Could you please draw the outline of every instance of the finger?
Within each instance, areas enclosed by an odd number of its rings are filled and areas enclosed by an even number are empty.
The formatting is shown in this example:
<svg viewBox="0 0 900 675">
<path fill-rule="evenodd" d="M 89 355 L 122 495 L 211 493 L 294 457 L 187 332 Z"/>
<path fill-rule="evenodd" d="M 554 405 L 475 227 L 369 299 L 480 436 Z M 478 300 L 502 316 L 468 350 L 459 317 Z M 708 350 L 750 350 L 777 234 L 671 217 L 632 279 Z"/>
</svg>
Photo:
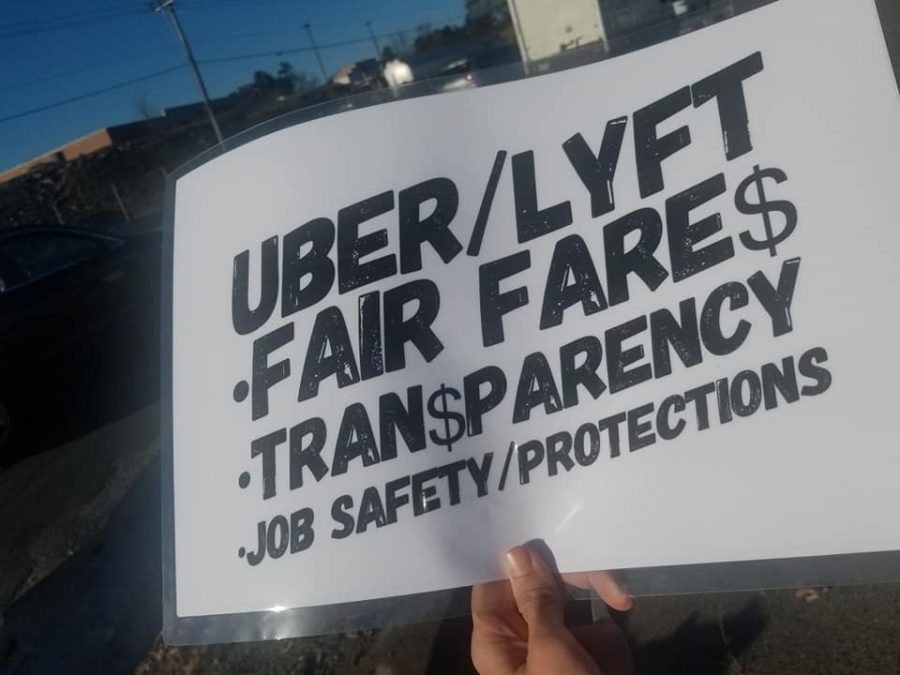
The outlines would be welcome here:
<svg viewBox="0 0 900 675">
<path fill-rule="evenodd" d="M 473 614 L 480 614 L 493 613 L 510 609 L 515 609 L 516 603 L 509 581 L 492 582 L 474 585 L 472 589 L 471 602 L 471 610 Z"/>
<path fill-rule="evenodd" d="M 633 598 L 628 592 L 620 580 L 612 572 L 589 572 L 587 575 L 587 581 L 589 585 L 606 604 L 613 609 L 619 611 L 627 611 L 632 609 L 634 602 Z"/>
<path fill-rule="evenodd" d="M 523 657 L 521 653 L 522 646 L 527 642 L 528 631 L 524 621 L 517 609 L 509 581 L 505 580 L 501 582 L 492 582 L 473 586 L 471 601 L 473 627 L 470 650 L 473 663 L 479 673 L 513 673 L 518 669 Z"/>
<path fill-rule="evenodd" d="M 506 557 L 506 566 L 517 607 L 528 626 L 530 636 L 544 632 L 556 632 L 565 628 L 563 595 L 550 569 L 541 557 L 529 548 L 524 546 L 516 546 L 508 551 Z"/>
<path fill-rule="evenodd" d="M 583 589 L 591 589 L 610 607 L 618 611 L 628 611 L 633 607 L 634 601 L 624 585 L 615 573 L 602 571 L 569 573 L 562 575 L 563 582 Z"/>
<path fill-rule="evenodd" d="M 523 639 L 527 639 L 527 629 L 524 621 L 517 608 L 515 599 L 512 593 L 510 582 L 505 580 L 500 582 L 493 582 L 472 586 L 471 611 L 474 630 L 476 634 L 499 634 L 507 637 L 514 636 Z"/>
</svg>

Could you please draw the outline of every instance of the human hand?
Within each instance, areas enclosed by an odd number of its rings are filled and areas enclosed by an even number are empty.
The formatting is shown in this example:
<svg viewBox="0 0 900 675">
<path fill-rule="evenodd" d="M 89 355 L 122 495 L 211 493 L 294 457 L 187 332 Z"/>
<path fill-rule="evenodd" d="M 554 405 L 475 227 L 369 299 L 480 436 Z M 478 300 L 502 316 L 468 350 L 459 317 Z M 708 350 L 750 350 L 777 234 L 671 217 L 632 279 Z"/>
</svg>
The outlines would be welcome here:
<svg viewBox="0 0 900 675">
<path fill-rule="evenodd" d="M 525 546 L 516 546 L 507 553 L 505 562 L 510 580 L 473 586 L 472 602 L 473 630 L 471 649 L 473 664 L 481 675 L 593 674 L 618 675 L 632 672 L 630 653 L 621 630 L 609 619 L 589 625 L 570 628 L 565 625 L 564 614 L 565 592 L 547 564 L 534 550 Z M 631 607 L 631 599 L 608 573 L 585 573 L 571 578 L 576 585 L 591 586 L 613 608 L 625 610 Z"/>
</svg>

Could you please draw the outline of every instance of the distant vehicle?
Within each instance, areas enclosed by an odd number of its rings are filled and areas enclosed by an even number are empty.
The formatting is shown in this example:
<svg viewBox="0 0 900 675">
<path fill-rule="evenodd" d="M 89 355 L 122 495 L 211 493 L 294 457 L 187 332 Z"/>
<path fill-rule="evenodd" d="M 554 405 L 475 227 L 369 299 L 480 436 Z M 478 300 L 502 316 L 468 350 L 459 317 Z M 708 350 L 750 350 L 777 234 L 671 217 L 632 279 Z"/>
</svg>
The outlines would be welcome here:
<svg viewBox="0 0 900 675">
<path fill-rule="evenodd" d="M 349 64 L 340 69 L 331 79 L 331 83 L 336 86 L 357 89 L 366 89 L 378 86 L 383 77 L 382 64 L 374 58 L 364 60 Z"/>
<path fill-rule="evenodd" d="M 414 73 L 408 64 L 395 56 L 385 60 L 368 59 L 343 66 L 331 79 L 331 84 L 336 87 L 353 91 L 364 91 L 385 86 L 396 87 L 414 82 Z"/>
<path fill-rule="evenodd" d="M 21 458 L 52 447 L 124 415 L 158 398 L 160 313 L 161 233 L 154 231 L 119 236 L 71 227 L 31 226 L 0 232 L 0 466 L 6 466 Z"/>
<path fill-rule="evenodd" d="M 453 61 L 448 64 L 437 73 L 436 77 L 442 79 L 446 78 L 446 81 L 441 83 L 441 90 L 446 91 L 450 91 L 478 86 L 474 74 L 475 67 L 471 58 L 464 58 Z"/>
<path fill-rule="evenodd" d="M 383 67 L 383 77 L 386 85 L 393 88 L 412 83 L 414 79 L 413 71 L 407 63 L 396 57 L 384 62 Z"/>
<path fill-rule="evenodd" d="M 691 11 L 691 7 L 687 0 L 674 0 L 672 4 L 672 11 L 674 16 L 680 16 L 687 13 Z"/>
<path fill-rule="evenodd" d="M 441 91 L 451 91 L 479 86 L 486 83 L 482 81 L 482 71 L 500 66 L 504 66 L 519 62 L 519 57 L 516 48 L 510 44 L 501 47 L 482 51 L 476 54 L 457 56 L 438 68 L 433 77 L 438 80 Z"/>
</svg>

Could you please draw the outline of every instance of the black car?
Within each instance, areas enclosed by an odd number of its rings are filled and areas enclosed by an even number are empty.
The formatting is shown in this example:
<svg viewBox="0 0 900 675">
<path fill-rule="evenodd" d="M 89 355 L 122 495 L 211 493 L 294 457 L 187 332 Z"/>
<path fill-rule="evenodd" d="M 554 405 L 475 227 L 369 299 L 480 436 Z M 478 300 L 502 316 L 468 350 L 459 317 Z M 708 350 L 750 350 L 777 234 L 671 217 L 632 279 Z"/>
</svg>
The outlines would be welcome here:
<svg viewBox="0 0 900 675">
<path fill-rule="evenodd" d="M 6 466 L 27 455 L 45 450 L 122 416 L 158 398 L 161 234 L 157 231 L 119 235 L 68 227 L 30 226 L 0 233 L 0 466 Z"/>
</svg>

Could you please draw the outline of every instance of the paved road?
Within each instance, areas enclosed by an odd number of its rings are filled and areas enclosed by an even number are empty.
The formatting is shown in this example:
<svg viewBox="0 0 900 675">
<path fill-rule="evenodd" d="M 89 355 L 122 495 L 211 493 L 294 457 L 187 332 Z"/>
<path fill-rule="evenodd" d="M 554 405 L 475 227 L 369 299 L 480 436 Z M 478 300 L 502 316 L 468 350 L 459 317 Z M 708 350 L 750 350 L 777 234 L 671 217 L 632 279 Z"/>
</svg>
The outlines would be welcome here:
<svg viewBox="0 0 900 675">
<path fill-rule="evenodd" d="M 159 470 L 155 439 L 156 409 L 149 409 L 67 447 L 33 459 L 0 475 L 4 529 L 0 535 L 1 601 L 6 608 L 0 633 L 0 673 L 112 673 L 226 672 L 369 673 L 472 673 L 468 658 L 468 619 L 319 638 L 253 644 L 166 648 L 158 639 L 160 604 Z M 649 598 L 642 598 L 626 623 L 641 674 L 677 673 L 734 675 L 796 673 L 892 675 L 900 674 L 900 585 L 837 587 L 808 602 L 790 590 Z M 24 593 L 14 588 L 12 579 L 27 585 Z"/>
</svg>

